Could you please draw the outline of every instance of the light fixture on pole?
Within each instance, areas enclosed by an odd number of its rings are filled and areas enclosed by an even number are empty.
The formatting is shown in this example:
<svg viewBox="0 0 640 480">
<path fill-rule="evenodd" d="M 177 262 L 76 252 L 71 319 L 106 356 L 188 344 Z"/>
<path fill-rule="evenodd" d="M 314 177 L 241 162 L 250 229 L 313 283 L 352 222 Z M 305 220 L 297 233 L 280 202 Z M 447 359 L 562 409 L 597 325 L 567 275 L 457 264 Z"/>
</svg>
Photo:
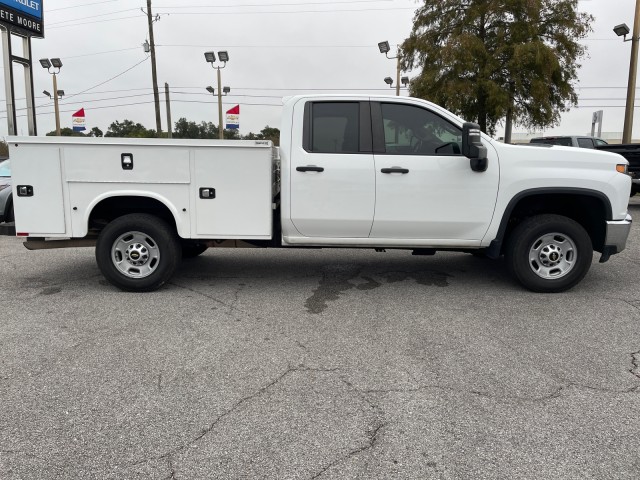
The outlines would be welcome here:
<svg viewBox="0 0 640 480">
<path fill-rule="evenodd" d="M 402 86 L 400 87 L 397 85 L 395 90 L 399 90 L 399 88 L 407 88 L 410 82 L 409 77 L 403 76 L 400 80 Z M 394 88 L 393 86 L 394 80 L 390 77 L 386 77 L 385 76 L 384 81 L 390 88 Z"/>
<path fill-rule="evenodd" d="M 42 67 L 46 69 L 53 77 L 54 106 L 55 110 L 56 130 L 56 135 L 59 136 L 61 135 L 60 127 L 59 106 L 59 100 L 60 92 L 65 93 L 58 90 L 57 85 L 57 74 L 59 74 L 61 69 L 63 65 L 60 58 L 55 58 L 49 59 L 45 58 L 39 60 Z"/>
<path fill-rule="evenodd" d="M 625 38 L 630 32 L 629 27 L 624 23 L 616 26 L 613 30 L 619 36 L 623 37 L 624 41 L 631 41 L 632 45 L 631 52 L 626 104 L 624 125 L 622 143 L 631 143 L 633 123 L 635 97 L 637 73 L 638 55 L 638 43 L 640 39 L 640 0 L 636 0 L 636 7 L 633 34 L 631 39 Z"/>
<path fill-rule="evenodd" d="M 399 97 L 400 93 L 401 77 L 400 79 L 401 71 L 401 59 L 400 50 L 399 47 L 396 56 L 390 57 L 389 53 L 391 49 L 388 41 L 378 42 L 378 47 L 381 53 L 385 54 L 388 59 L 397 59 L 396 72 L 396 78 L 397 76 L 396 85 L 396 95 Z M 390 84 L 387 81 L 388 76 L 384 81 L 391 86 L 393 82 Z"/>
<path fill-rule="evenodd" d="M 204 52 L 205 59 L 213 68 L 217 70 L 218 99 L 219 127 L 218 126 L 220 140 L 224 138 L 223 120 L 222 113 L 222 97 L 221 74 L 220 70 L 226 67 L 226 64 L 229 60 L 229 55 L 227 51 L 218 51 L 218 57 L 220 62 L 224 62 L 222 66 L 216 64 L 216 56 L 214 52 Z M 211 86 L 206 89 L 212 93 L 209 88 L 213 89 Z"/>
<path fill-rule="evenodd" d="M 46 90 L 45 89 L 42 93 L 51 99 L 53 99 L 53 97 L 51 93 Z M 58 97 L 63 97 L 65 94 L 64 90 L 59 90 L 57 91 Z"/>
</svg>

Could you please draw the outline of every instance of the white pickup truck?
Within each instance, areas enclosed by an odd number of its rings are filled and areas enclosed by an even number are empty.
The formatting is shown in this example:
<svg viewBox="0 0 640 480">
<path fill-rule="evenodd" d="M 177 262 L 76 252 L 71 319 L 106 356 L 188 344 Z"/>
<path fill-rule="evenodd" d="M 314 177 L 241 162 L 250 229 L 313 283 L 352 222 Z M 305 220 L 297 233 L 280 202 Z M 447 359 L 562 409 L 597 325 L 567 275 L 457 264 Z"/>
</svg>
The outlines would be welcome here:
<svg viewBox="0 0 640 480">
<path fill-rule="evenodd" d="M 329 247 L 413 250 L 415 254 L 431 255 L 439 250 L 479 253 L 495 259 L 504 254 L 509 269 L 526 288 L 539 292 L 558 292 L 574 287 L 590 269 L 594 250 L 601 253 L 601 263 L 624 249 L 632 222 L 627 210 L 631 182 L 625 160 L 617 154 L 582 149 L 504 145 L 480 133 L 478 127 L 431 103 L 411 97 L 313 96 L 285 98 L 279 151 L 268 141 L 234 141 L 101 139 L 9 137 L 15 212 L 15 232 L 29 249 L 95 245 L 97 264 L 105 277 L 122 290 L 147 291 L 157 289 L 171 277 L 182 257 L 198 255 L 209 247 Z"/>
</svg>

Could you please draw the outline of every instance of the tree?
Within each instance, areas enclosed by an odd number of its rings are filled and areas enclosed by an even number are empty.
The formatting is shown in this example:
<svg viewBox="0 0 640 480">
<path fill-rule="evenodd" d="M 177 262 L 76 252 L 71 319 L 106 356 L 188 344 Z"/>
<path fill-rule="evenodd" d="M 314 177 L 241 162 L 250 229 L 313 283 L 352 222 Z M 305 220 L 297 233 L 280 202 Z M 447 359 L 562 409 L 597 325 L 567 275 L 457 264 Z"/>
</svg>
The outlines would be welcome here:
<svg viewBox="0 0 640 480">
<path fill-rule="evenodd" d="M 60 136 L 66 136 L 83 137 L 86 135 L 81 132 L 75 131 L 72 128 L 66 127 L 60 129 Z M 56 131 L 54 131 L 47 133 L 46 136 L 55 136 L 57 135 Z"/>
<path fill-rule="evenodd" d="M 106 137 L 116 137 L 139 138 L 155 138 L 156 134 L 155 130 L 148 130 L 141 124 L 129 120 L 125 120 L 122 122 L 116 121 L 111 124 L 105 136 Z"/>
<path fill-rule="evenodd" d="M 219 139 L 219 132 L 218 127 L 211 122 L 202 122 L 198 124 L 185 118 L 180 118 L 175 124 L 174 130 L 172 134 L 174 138 L 207 139 Z M 223 133 L 224 139 L 239 139 L 240 137 L 237 130 L 229 129 L 225 129 Z"/>
<path fill-rule="evenodd" d="M 577 96 L 574 89 L 580 58 L 586 54 L 585 47 L 577 43 L 591 31 L 592 16 L 577 11 L 577 0 L 425 0 L 424 5 L 417 10 L 412 31 L 400 48 L 402 68 L 407 70 L 418 68 L 422 71 L 411 83 L 411 95 L 431 100 L 468 119 L 477 121 L 485 132 L 494 133 L 497 123 L 509 113 L 522 125 L 530 128 L 556 125 L 560 118 L 560 113 L 577 104 Z"/>
<path fill-rule="evenodd" d="M 93 127 L 87 135 L 87 136 L 92 137 L 103 137 L 104 135 L 101 129 L 97 127 Z"/>
<path fill-rule="evenodd" d="M 275 146 L 279 146 L 280 142 L 280 130 L 274 127 L 270 127 L 267 125 L 261 131 L 259 135 L 258 134 L 259 139 L 267 140 L 271 140 Z"/>
<path fill-rule="evenodd" d="M 270 127 L 267 125 L 257 134 L 250 132 L 246 135 L 242 137 L 242 139 L 249 140 L 271 140 L 275 146 L 279 146 L 280 142 L 280 130 L 274 127 Z"/>
</svg>

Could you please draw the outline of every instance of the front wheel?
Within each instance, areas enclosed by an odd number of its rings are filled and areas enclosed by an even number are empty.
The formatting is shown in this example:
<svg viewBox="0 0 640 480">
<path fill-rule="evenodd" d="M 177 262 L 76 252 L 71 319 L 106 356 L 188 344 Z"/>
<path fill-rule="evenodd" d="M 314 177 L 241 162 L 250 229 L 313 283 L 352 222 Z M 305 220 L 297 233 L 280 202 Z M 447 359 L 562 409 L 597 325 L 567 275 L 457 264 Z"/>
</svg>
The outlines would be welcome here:
<svg viewBox="0 0 640 480">
<path fill-rule="evenodd" d="M 592 263 L 593 249 L 590 237 L 583 227 L 572 219 L 560 215 L 546 214 L 526 219 L 514 229 L 508 240 L 505 254 L 507 265 L 513 276 L 525 287 L 535 292 L 553 293 L 568 290 L 580 282 L 587 273 Z"/>
<path fill-rule="evenodd" d="M 103 229 L 98 238 L 95 252 L 98 265 L 105 278 L 116 287 L 126 291 L 152 291 L 157 289 L 170 279 L 178 265 L 182 255 L 179 241 L 174 229 L 162 219 L 148 214 L 130 214 L 118 218 L 110 223 Z"/>
</svg>

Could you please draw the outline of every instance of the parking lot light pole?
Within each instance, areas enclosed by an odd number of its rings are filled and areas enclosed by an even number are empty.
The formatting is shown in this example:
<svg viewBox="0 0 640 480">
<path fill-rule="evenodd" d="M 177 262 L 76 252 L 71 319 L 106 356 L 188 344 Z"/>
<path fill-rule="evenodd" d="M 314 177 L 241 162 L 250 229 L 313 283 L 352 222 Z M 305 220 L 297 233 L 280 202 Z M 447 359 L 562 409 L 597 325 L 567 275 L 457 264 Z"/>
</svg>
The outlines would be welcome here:
<svg viewBox="0 0 640 480">
<path fill-rule="evenodd" d="M 53 87 L 54 103 L 56 126 L 56 135 L 59 136 L 61 135 L 60 123 L 59 108 L 59 92 L 57 86 L 57 75 L 60 71 L 62 67 L 62 61 L 58 58 L 54 58 L 50 59 L 44 58 L 46 59 L 40 59 L 40 63 L 42 67 L 46 69 L 53 77 Z"/>
<path fill-rule="evenodd" d="M 630 63 L 624 125 L 622 143 L 631 143 L 632 139 L 632 134 L 634 111 L 635 95 L 637 79 L 638 49 L 640 38 L 640 0 L 636 0 L 636 6 L 633 33 L 631 40 L 626 38 L 630 31 L 628 26 L 625 24 L 618 25 L 613 29 L 616 35 L 624 37 L 624 41 L 631 41 L 632 45 Z"/>
<path fill-rule="evenodd" d="M 219 139 L 224 139 L 223 119 L 222 112 L 222 95 L 221 74 L 220 70 L 226 67 L 226 64 L 229 59 L 228 51 L 218 51 L 218 57 L 219 61 L 223 62 L 223 66 L 216 65 L 216 58 L 215 53 L 211 51 L 212 52 L 205 52 L 205 60 L 212 65 L 211 66 L 217 70 L 218 99 L 219 128 Z"/>
<path fill-rule="evenodd" d="M 381 54 L 383 52 L 388 59 L 397 59 L 396 70 L 396 96 L 400 96 L 401 74 L 401 59 L 400 50 L 399 47 L 396 56 L 392 57 L 389 56 L 388 53 L 390 50 L 390 46 L 388 41 L 384 41 L 377 44 L 379 48 Z M 385 79 L 385 82 L 387 82 L 387 79 Z"/>
</svg>

